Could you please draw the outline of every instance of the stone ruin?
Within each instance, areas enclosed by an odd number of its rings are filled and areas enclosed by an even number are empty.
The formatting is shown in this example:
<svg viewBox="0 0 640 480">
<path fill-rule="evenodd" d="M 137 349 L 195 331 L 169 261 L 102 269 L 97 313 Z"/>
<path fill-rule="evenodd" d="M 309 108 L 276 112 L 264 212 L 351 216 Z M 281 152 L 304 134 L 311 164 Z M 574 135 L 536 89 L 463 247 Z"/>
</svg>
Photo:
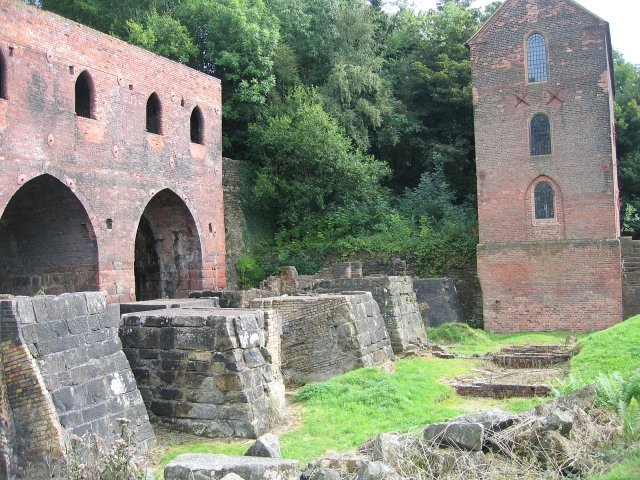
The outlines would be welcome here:
<svg viewBox="0 0 640 480">
<path fill-rule="evenodd" d="M 255 438 L 269 430 L 273 422 L 280 419 L 284 403 L 285 380 L 293 384 L 324 380 L 360 367 L 382 365 L 425 339 L 425 328 L 410 276 L 363 277 L 360 263 L 337 264 L 314 277 L 299 276 L 293 267 L 284 270 L 283 276 L 270 279 L 261 290 L 212 292 L 199 290 L 186 299 L 164 299 L 108 305 L 104 293 L 77 293 L 58 296 L 8 297 L 0 302 L 0 401 L 0 477 L 38 478 L 51 468 L 63 468 L 73 438 L 95 438 L 107 448 L 121 435 L 124 423 L 141 454 L 155 438 L 148 418 L 203 436 Z M 223 308 L 239 304 L 246 308 Z"/>
<path fill-rule="evenodd" d="M 146 405 L 151 414 L 164 423 L 195 434 L 212 437 L 230 437 L 255 438 L 269 429 L 271 420 L 277 417 L 284 403 L 284 390 L 279 372 L 274 373 L 273 356 L 268 346 L 277 351 L 280 339 L 276 323 L 265 321 L 265 312 L 260 311 L 199 308 L 189 309 L 185 308 L 142 312 L 123 315 L 120 332 L 124 348 Z"/>
<path fill-rule="evenodd" d="M 254 300 L 251 304 L 253 308 L 279 311 L 282 320 L 281 357 L 283 377 L 289 382 L 299 384 L 311 381 L 321 381 L 360 367 L 379 365 L 394 359 L 391 343 L 379 307 L 369 292 L 352 292 L 339 295 L 302 296 L 285 296 Z"/>
<path fill-rule="evenodd" d="M 74 438 L 81 438 L 79 445 L 88 445 L 94 437 L 107 446 L 120 437 L 122 424 L 126 424 L 134 445 L 143 453 L 154 437 L 145 407 L 118 337 L 119 318 L 117 305 L 107 305 L 104 294 L 89 292 L 55 296 L 8 297 L 0 302 L 0 478 L 50 478 L 51 472 L 60 473 L 64 467 L 64 460 Z"/>
</svg>

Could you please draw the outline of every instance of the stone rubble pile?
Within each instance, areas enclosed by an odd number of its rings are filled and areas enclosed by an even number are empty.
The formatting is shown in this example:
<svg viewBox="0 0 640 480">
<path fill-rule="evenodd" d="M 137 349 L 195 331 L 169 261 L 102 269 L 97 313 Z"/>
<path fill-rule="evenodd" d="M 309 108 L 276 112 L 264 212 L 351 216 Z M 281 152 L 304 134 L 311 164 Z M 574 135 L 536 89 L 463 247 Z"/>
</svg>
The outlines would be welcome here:
<svg viewBox="0 0 640 480">
<path fill-rule="evenodd" d="M 520 414 L 511 414 L 497 409 L 464 414 L 444 423 L 427 425 L 420 435 L 410 434 L 382 433 L 363 444 L 357 453 L 340 454 L 330 453 L 310 463 L 304 471 L 297 469 L 297 463 L 280 459 L 277 438 L 270 434 L 260 437 L 246 455 L 257 455 L 258 451 L 271 458 L 267 462 L 264 457 L 248 456 L 238 458 L 215 455 L 181 455 L 166 467 L 165 478 L 169 480 L 212 479 L 239 480 L 224 477 L 232 473 L 246 480 L 269 479 L 333 480 L 346 479 L 360 480 L 443 479 L 468 480 L 482 478 L 555 478 L 588 474 L 593 468 L 591 457 L 596 445 L 602 439 L 594 432 L 605 431 L 598 423 L 601 419 L 593 410 L 597 394 L 596 386 L 590 386 Z"/>
</svg>

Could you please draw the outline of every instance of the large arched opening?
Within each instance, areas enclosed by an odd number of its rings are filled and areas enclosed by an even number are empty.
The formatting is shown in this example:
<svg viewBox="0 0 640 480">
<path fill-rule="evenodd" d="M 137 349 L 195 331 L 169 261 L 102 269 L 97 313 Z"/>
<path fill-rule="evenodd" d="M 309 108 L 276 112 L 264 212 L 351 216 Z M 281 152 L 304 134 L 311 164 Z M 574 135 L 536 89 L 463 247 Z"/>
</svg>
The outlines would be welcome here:
<svg viewBox="0 0 640 480">
<path fill-rule="evenodd" d="M 162 298 L 175 298 L 186 296 L 190 290 L 202 288 L 202 259 L 200 241 L 194 219 L 183 200 L 170 190 L 165 189 L 154 196 L 145 208 L 139 223 L 135 243 L 135 273 L 136 299 L 140 301 Z"/>
<path fill-rule="evenodd" d="M 69 188 L 54 177 L 44 174 L 24 184 L 9 201 L 0 220 L 0 292 L 21 295 L 32 295 L 38 293 L 55 294 L 98 290 L 98 248 L 93 226 L 83 205 Z"/>
</svg>

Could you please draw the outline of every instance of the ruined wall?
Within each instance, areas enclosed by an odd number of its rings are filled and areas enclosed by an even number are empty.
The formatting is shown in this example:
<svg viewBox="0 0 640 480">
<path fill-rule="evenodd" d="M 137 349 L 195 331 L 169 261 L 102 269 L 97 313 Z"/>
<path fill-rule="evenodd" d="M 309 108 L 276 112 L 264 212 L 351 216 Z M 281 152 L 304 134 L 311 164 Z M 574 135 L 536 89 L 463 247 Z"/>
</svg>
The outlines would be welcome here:
<svg viewBox="0 0 640 480">
<path fill-rule="evenodd" d="M 394 358 L 390 340 L 380 311 L 370 293 L 355 292 L 350 294 L 310 296 L 287 296 L 253 300 L 251 304 L 252 308 L 277 310 L 282 318 L 281 353 L 281 368 L 285 380 L 295 383 L 324 380 L 360 367 L 378 365 Z"/>
<path fill-rule="evenodd" d="M 433 279 L 423 279 L 413 280 L 413 288 L 416 294 L 416 300 L 419 306 L 423 322 L 426 328 L 439 326 L 445 323 L 460 322 L 464 320 L 461 307 L 455 285 L 451 279 L 445 278 L 435 278 Z"/>
<path fill-rule="evenodd" d="M 634 240 L 630 237 L 622 237 L 621 241 L 623 268 L 623 318 L 626 319 L 631 317 L 640 313 L 640 240 Z"/>
<path fill-rule="evenodd" d="M 0 434 L 0 476 L 24 478 L 49 478 L 49 468 L 54 468 L 60 474 L 63 460 L 70 441 L 75 437 L 83 438 L 80 445 L 88 446 L 90 435 L 106 446 L 120 437 L 122 427 L 118 419 L 125 419 L 141 454 L 154 437 L 143 402 L 118 337 L 119 316 L 116 306 L 107 307 L 104 295 L 97 293 L 78 293 L 58 296 L 18 297 L 0 301 L 0 327 L 1 390 L 5 398 Z"/>
<path fill-rule="evenodd" d="M 123 315 L 120 332 L 124 349 L 149 412 L 162 422 L 195 434 L 216 437 L 230 437 L 255 438 L 268 430 L 277 410 L 283 403 L 284 389 L 278 385 L 279 374 L 274 377 L 272 365 L 275 355 L 267 349 L 268 340 L 277 353 L 278 339 L 267 340 L 268 335 L 278 331 L 278 316 L 270 313 L 266 325 L 264 312 L 252 310 L 191 309 L 167 309 Z"/>
<path fill-rule="evenodd" d="M 185 295 L 189 289 L 215 289 L 225 287 L 225 252 L 221 144 L 221 92 L 219 80 L 55 15 L 15 0 L 0 1 L 0 51 L 5 97 L 0 99 L 0 158 L 4 159 L 0 179 L 0 291 L 32 294 L 42 287 L 53 293 L 88 289 L 105 291 L 109 302 L 134 300 L 137 295 L 144 298 Z M 88 79 L 89 113 L 76 113 L 76 85 L 81 76 Z M 148 131 L 147 103 L 152 97 L 157 99 L 157 131 Z M 200 113 L 198 139 L 191 136 L 191 116 Z"/>
<path fill-rule="evenodd" d="M 619 235 L 617 165 L 615 152 L 611 47 L 608 24 L 569 0 L 508 0 L 468 43 L 471 51 L 476 150 L 479 227 L 478 270 L 482 285 L 486 328 L 502 331 L 525 329 L 571 329 L 588 330 L 605 327 L 622 319 L 620 249 L 615 244 Z M 533 34 L 541 35 L 546 42 L 539 55 L 546 55 L 547 76 L 531 80 L 528 70 L 528 39 Z M 549 122 L 547 149 L 537 152 L 532 147 L 531 122 L 537 115 L 545 115 Z M 553 193 L 552 212 L 548 219 L 534 211 L 535 186 L 545 181 Z"/>
<path fill-rule="evenodd" d="M 242 162 L 240 161 L 227 158 L 222 158 L 222 164 L 223 174 L 222 181 L 224 196 L 225 234 L 226 248 L 226 258 L 227 288 L 234 289 L 238 287 L 238 278 L 236 268 L 236 263 L 245 247 L 243 232 L 246 227 L 246 220 L 242 208 L 242 194 L 241 190 L 242 170 Z"/>
<path fill-rule="evenodd" d="M 426 339 L 426 333 L 415 294 L 411 277 L 402 276 L 386 277 L 378 277 L 352 278 L 339 278 L 317 281 L 314 285 L 314 291 L 321 293 L 336 293 L 348 291 L 365 291 L 370 292 L 377 303 L 384 320 L 394 353 L 399 354 L 409 348 L 411 342 L 419 342 Z"/>
</svg>

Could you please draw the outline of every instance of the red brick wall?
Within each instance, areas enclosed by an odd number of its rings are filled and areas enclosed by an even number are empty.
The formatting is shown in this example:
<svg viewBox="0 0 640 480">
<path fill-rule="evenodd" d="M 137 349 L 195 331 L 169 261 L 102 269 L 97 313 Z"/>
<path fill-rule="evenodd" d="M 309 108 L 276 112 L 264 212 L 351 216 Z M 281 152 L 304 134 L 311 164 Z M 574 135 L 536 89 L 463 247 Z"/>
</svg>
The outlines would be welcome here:
<svg viewBox="0 0 640 480">
<path fill-rule="evenodd" d="M 526 242 L 506 244 L 483 244 L 478 247 L 478 273 L 482 285 L 485 329 L 504 332 L 561 330 L 570 331 L 587 331 L 604 329 L 622 320 L 622 293 L 619 261 L 620 257 L 620 246 L 616 239 L 596 241 L 587 240 Z"/>
<path fill-rule="evenodd" d="M 0 53 L 4 59 L 6 99 L 0 99 L 0 215 L 21 186 L 42 174 L 49 174 L 64 183 L 83 206 L 92 224 L 98 251 L 98 288 L 106 292 L 110 301 L 131 300 L 135 295 L 134 266 L 134 244 L 140 218 L 150 200 L 166 188 L 181 198 L 194 221 L 201 248 L 202 266 L 195 279 L 190 279 L 194 288 L 212 289 L 225 287 L 225 256 L 221 155 L 221 96 L 219 80 L 62 18 L 12 0 L 0 0 Z M 94 89 L 94 118 L 76 117 L 74 106 L 76 77 L 86 70 L 90 74 Z M 145 128 L 146 102 L 153 91 L 159 96 L 162 109 L 161 135 L 147 133 Z M 198 105 L 204 117 L 204 145 L 190 143 L 190 115 Z M 48 205 L 47 198 L 41 197 L 33 201 Z M 158 242 L 170 242 L 171 238 L 160 238 Z M 67 213 L 58 208 L 61 219 Z"/>
<path fill-rule="evenodd" d="M 619 237 L 617 169 L 614 144 L 610 55 L 608 24 L 566 0 L 507 0 L 501 9 L 469 42 L 472 58 L 480 234 L 478 264 L 484 297 L 485 325 L 492 330 L 543 329 L 568 329 L 586 330 L 601 328 L 621 319 L 621 309 L 616 303 L 620 295 L 620 249 L 616 240 L 603 250 L 600 240 Z M 533 33 L 541 33 L 546 39 L 548 58 L 548 81 L 528 84 L 526 39 Z M 530 156 L 529 122 L 538 112 L 547 115 L 551 124 L 552 155 Z M 556 191 L 556 214 L 553 220 L 535 220 L 533 212 L 533 185 L 540 180 L 549 181 Z M 548 257 L 543 242 L 530 245 L 519 242 L 550 240 L 552 255 Z M 503 313 L 493 313 L 492 306 L 496 300 L 501 300 Z M 593 298 L 586 303 L 579 289 L 593 293 Z M 580 239 L 578 255 L 575 242 L 552 243 L 564 239 Z M 571 286 L 566 287 L 567 275 L 570 271 Z M 595 240 L 589 245 L 583 240 Z"/>
</svg>

